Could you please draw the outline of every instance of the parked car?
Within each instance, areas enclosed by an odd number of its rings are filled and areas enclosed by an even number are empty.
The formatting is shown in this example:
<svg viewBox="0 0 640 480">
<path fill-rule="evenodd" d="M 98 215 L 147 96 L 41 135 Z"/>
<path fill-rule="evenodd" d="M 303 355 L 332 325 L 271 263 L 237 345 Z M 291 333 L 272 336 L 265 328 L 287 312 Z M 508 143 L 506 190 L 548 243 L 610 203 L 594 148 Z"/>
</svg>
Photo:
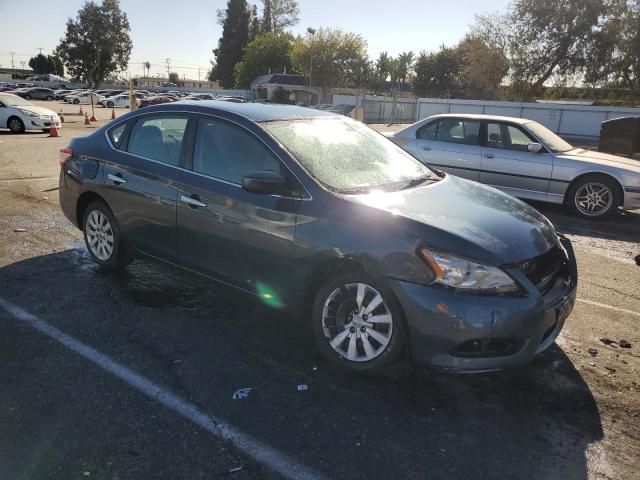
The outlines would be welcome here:
<svg viewBox="0 0 640 480">
<path fill-rule="evenodd" d="M 176 97 L 168 95 L 157 95 L 159 96 L 147 97 L 140 100 L 139 107 L 147 107 L 147 106 L 173 102 L 178 101 Z"/>
<path fill-rule="evenodd" d="M 72 94 L 74 92 L 73 90 L 65 89 L 54 90 L 54 99 L 59 100 L 63 100 L 65 96 Z"/>
<path fill-rule="evenodd" d="M 130 108 L 130 93 L 123 93 L 112 97 L 102 98 L 99 100 L 99 104 L 100 104 L 104 107 L 112 108 L 117 107 Z M 139 102 L 146 97 L 140 93 L 135 93 L 136 98 Z"/>
<path fill-rule="evenodd" d="M 85 137 L 76 138 L 61 152 L 60 205 L 67 218 L 82 230 L 92 260 L 105 269 L 122 269 L 137 255 L 167 261 L 250 293 L 272 308 L 293 308 L 301 319 L 300 329 L 309 328 L 320 351 L 331 361 L 354 371 L 382 369 L 407 352 L 418 362 L 471 371 L 501 368 L 529 361 L 553 343 L 571 310 L 576 294 L 577 270 L 571 243 L 556 232 L 552 224 L 532 207 L 498 190 L 427 167 L 367 126 L 336 114 L 293 106 L 201 101 L 157 105 L 129 113 Z"/>
<path fill-rule="evenodd" d="M 631 209 L 640 207 L 640 165 L 634 160 L 574 147 L 538 122 L 521 118 L 481 115 L 441 114 L 424 119 L 390 136 L 392 140 L 424 163 L 450 173 L 493 186 L 516 197 L 566 205 L 580 216 L 592 219 L 603 219 L 615 213 L 619 207 Z"/>
<path fill-rule="evenodd" d="M 55 97 L 55 94 L 53 90 L 47 88 L 35 87 L 27 88 L 16 90 L 16 95 L 20 96 L 28 100 L 37 99 L 42 100 L 53 101 Z"/>
<path fill-rule="evenodd" d="M 97 105 L 100 98 L 98 94 L 88 91 L 84 91 L 79 93 L 71 95 L 65 96 L 64 99 L 65 102 L 73 104 L 92 104 Z"/>
<path fill-rule="evenodd" d="M 0 93 L 0 128 L 7 128 L 14 133 L 22 133 L 28 130 L 39 130 L 48 131 L 53 123 L 58 128 L 61 126 L 59 117 L 54 111 L 34 105 L 27 100 L 19 96 L 9 93 Z"/>
</svg>

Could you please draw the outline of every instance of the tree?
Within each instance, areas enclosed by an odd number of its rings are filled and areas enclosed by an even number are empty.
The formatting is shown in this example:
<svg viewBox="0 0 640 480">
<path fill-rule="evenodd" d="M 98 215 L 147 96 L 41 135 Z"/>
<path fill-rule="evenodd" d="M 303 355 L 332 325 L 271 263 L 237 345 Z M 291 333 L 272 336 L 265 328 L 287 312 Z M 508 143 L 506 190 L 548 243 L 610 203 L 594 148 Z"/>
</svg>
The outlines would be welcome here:
<svg viewBox="0 0 640 480">
<path fill-rule="evenodd" d="M 417 94 L 435 97 L 446 96 L 448 97 L 452 95 L 454 90 L 459 87 L 459 78 L 463 63 L 460 55 L 460 51 L 456 48 L 450 48 L 442 45 L 439 51 L 434 53 L 429 53 L 422 51 L 419 55 L 415 63 L 415 71 L 414 90 Z"/>
<path fill-rule="evenodd" d="M 28 63 L 29 67 L 37 74 L 45 74 L 50 73 L 49 68 L 49 63 L 47 57 L 41 53 L 31 58 Z"/>
<path fill-rule="evenodd" d="M 337 29 L 319 28 L 315 34 L 307 33 L 304 37 L 298 36 L 291 51 L 291 58 L 294 68 L 308 76 L 310 75 L 314 85 L 321 87 L 325 99 L 332 87 L 353 87 L 362 78 L 363 66 L 367 63 L 366 42 L 361 36 Z"/>
<path fill-rule="evenodd" d="M 47 55 L 47 60 L 50 72 L 48 72 L 59 76 L 64 76 L 64 66 L 62 60 L 56 55 Z"/>
<path fill-rule="evenodd" d="M 263 4 L 263 17 L 262 26 L 263 32 L 276 32 L 283 31 L 286 27 L 295 26 L 299 21 L 299 9 L 297 0 L 262 0 Z"/>
<path fill-rule="evenodd" d="M 179 74 L 176 72 L 170 72 L 168 77 L 168 81 L 177 85 L 179 85 L 178 84 L 180 80 Z"/>
<path fill-rule="evenodd" d="M 233 86 L 234 76 L 234 68 L 237 63 L 241 61 L 244 49 L 249 41 L 249 31 L 251 16 L 251 11 L 248 6 L 246 0 L 228 0 L 227 7 L 225 11 L 218 10 L 218 21 L 223 25 L 223 33 L 218 43 L 218 48 L 213 51 L 216 58 L 216 76 L 224 88 L 229 88 Z"/>
<path fill-rule="evenodd" d="M 239 88 L 247 88 L 256 77 L 270 72 L 292 72 L 293 68 L 289 54 L 295 40 L 292 34 L 286 33 L 268 32 L 257 37 L 246 46 L 243 54 L 242 61 L 236 64 L 234 70 L 235 86 Z"/>
<path fill-rule="evenodd" d="M 499 95 L 499 90 L 503 80 L 508 73 L 510 63 L 499 48 L 491 47 L 479 36 L 467 35 L 457 46 L 461 62 L 460 77 L 459 81 L 461 89 L 465 92 L 467 97 L 477 99 L 496 99 Z"/>
<path fill-rule="evenodd" d="M 151 65 L 150 62 L 146 61 L 147 62 L 144 62 L 143 66 L 146 71 L 146 76 L 149 77 L 150 73 L 149 74 Z"/>
<path fill-rule="evenodd" d="M 101 5 L 91 1 L 86 2 L 79 12 L 75 20 L 69 18 L 66 25 L 66 34 L 57 48 L 57 52 L 63 61 L 72 77 L 84 79 L 91 88 L 97 88 L 108 75 L 118 70 L 126 69 L 130 56 L 132 45 L 129 35 L 130 27 L 126 13 L 121 11 L 118 0 L 103 0 Z"/>
<path fill-rule="evenodd" d="M 407 52 L 403 52 L 398 56 L 395 70 L 395 76 L 398 81 L 402 82 L 406 82 L 410 73 L 411 73 L 415 59 L 414 53 L 411 51 Z"/>
<path fill-rule="evenodd" d="M 256 5 L 251 5 L 251 14 L 249 34 L 249 41 L 251 41 L 257 37 L 261 32 L 261 22 L 258 16 L 257 7 Z"/>
<path fill-rule="evenodd" d="M 623 0 L 611 0 L 608 5 L 607 14 L 602 23 L 602 28 L 593 34 L 596 39 L 589 53 L 591 61 L 587 63 L 585 78 L 588 83 L 599 84 L 609 84 L 613 86 L 636 90 L 640 88 L 640 0 L 629 1 Z"/>
</svg>

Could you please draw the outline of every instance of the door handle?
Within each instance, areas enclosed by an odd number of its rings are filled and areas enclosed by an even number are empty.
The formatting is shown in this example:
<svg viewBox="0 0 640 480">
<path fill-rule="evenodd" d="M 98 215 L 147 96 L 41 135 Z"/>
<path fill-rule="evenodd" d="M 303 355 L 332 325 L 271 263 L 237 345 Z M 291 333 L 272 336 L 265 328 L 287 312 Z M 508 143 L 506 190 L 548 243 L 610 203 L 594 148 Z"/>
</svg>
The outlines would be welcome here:
<svg viewBox="0 0 640 480">
<path fill-rule="evenodd" d="M 428 151 L 430 151 L 433 149 L 429 146 L 424 146 L 423 145 L 422 150 Z"/>
<path fill-rule="evenodd" d="M 487 158 L 491 158 L 489 159 L 495 158 L 495 155 L 491 153 L 486 153 L 483 155 Z"/>
<path fill-rule="evenodd" d="M 122 176 L 109 173 L 107 176 L 108 180 L 109 180 L 117 184 L 122 184 L 126 183 L 126 181 Z"/>
<path fill-rule="evenodd" d="M 180 201 L 188 205 L 193 208 L 195 208 L 206 207 L 207 205 L 198 199 L 193 197 L 182 195 L 181 194 Z"/>
</svg>

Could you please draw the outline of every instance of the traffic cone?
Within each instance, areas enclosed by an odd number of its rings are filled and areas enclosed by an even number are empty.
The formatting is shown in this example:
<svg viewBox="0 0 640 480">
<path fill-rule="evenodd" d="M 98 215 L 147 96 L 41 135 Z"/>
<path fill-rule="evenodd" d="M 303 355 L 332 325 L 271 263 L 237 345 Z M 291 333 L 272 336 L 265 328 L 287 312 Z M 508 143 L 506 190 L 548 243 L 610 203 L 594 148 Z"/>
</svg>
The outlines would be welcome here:
<svg viewBox="0 0 640 480">
<path fill-rule="evenodd" d="M 94 113 L 93 115 L 92 113 L 91 119 L 90 117 L 90 122 L 97 122 L 97 120 Z"/>
<path fill-rule="evenodd" d="M 63 123 L 65 122 L 64 115 L 62 111 L 62 108 L 60 111 L 59 119 L 60 117 L 60 122 Z"/>
<path fill-rule="evenodd" d="M 59 137 L 61 136 L 58 131 L 53 120 L 52 119 L 51 126 L 51 127 L 49 131 L 49 137 Z"/>
<path fill-rule="evenodd" d="M 112 112 L 111 119 L 114 120 L 116 118 L 115 114 L 115 110 L 116 109 L 112 108 Z"/>
<path fill-rule="evenodd" d="M 85 116 L 85 120 L 84 124 L 86 125 L 90 125 L 90 120 L 88 116 L 88 113 L 85 113 L 84 116 Z"/>
<path fill-rule="evenodd" d="M 83 115 L 84 113 L 81 105 L 80 108 L 79 115 Z"/>
</svg>

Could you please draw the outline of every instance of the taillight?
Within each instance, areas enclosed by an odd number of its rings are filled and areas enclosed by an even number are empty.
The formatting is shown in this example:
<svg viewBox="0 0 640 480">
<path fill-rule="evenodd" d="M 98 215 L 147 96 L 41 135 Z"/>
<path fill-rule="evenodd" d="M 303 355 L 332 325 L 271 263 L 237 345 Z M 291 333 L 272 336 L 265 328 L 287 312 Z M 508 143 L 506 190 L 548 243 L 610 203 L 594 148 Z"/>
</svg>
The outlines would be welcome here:
<svg viewBox="0 0 640 480">
<path fill-rule="evenodd" d="M 70 159 L 72 156 L 74 152 L 73 151 L 70 147 L 66 147 L 66 148 L 60 150 L 59 153 L 59 157 L 60 167 L 63 168 L 66 161 Z"/>
</svg>

